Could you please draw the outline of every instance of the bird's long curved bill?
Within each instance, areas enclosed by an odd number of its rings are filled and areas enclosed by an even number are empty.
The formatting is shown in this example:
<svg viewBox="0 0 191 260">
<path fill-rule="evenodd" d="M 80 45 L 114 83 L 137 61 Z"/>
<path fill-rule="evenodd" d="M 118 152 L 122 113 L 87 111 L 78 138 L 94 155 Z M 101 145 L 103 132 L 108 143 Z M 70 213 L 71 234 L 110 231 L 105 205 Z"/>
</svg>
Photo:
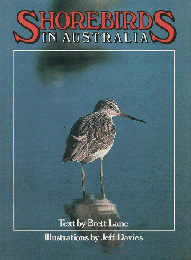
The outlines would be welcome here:
<svg viewBox="0 0 191 260">
<path fill-rule="evenodd" d="M 121 114 L 120 115 L 131 119 L 132 120 L 141 121 L 139 122 L 147 123 L 143 120 L 141 120 L 131 116 L 127 114 L 121 112 Z"/>
</svg>

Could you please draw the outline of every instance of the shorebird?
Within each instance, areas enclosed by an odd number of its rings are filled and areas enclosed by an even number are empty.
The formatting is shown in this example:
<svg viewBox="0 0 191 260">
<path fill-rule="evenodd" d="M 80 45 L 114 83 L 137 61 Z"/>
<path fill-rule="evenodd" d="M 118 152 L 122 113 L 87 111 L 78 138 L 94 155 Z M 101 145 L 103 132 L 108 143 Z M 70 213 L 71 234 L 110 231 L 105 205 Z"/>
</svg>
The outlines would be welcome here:
<svg viewBox="0 0 191 260">
<path fill-rule="evenodd" d="M 99 101 L 98 101 L 92 113 L 84 116 L 78 119 L 71 129 L 71 130 L 66 142 L 66 147 L 62 162 L 65 163 L 71 161 L 76 161 L 82 163 L 82 179 L 85 179 L 84 164 L 92 162 L 96 159 L 101 159 L 101 170 L 100 177 L 103 178 L 103 158 L 109 151 L 113 145 L 116 133 L 116 129 L 112 117 L 117 116 L 122 116 L 138 121 L 145 123 L 145 121 L 138 119 L 127 114 L 122 113 L 119 109 L 117 104 L 114 100 L 108 99 L 104 99 Z"/>
</svg>

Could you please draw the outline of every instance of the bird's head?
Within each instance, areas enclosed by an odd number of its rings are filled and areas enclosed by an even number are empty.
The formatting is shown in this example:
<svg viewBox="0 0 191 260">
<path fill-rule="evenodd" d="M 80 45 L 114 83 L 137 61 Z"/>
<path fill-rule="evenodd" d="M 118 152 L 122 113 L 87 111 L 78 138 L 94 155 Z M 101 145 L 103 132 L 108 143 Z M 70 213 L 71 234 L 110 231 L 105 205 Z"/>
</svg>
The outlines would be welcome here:
<svg viewBox="0 0 191 260">
<path fill-rule="evenodd" d="M 119 116 L 121 113 L 116 102 L 114 100 L 108 99 L 104 99 L 99 101 L 98 101 L 95 107 L 93 112 L 100 112 L 98 111 L 105 113 L 109 116 L 113 117 L 114 116 Z"/>
<path fill-rule="evenodd" d="M 95 107 L 93 112 L 102 112 L 106 114 L 111 117 L 116 116 L 123 116 L 131 119 L 132 120 L 140 121 L 141 122 L 146 123 L 145 121 L 141 120 L 138 119 L 127 114 L 123 113 L 119 110 L 119 108 L 117 104 L 114 100 L 108 99 L 105 99 L 98 101 Z"/>
</svg>

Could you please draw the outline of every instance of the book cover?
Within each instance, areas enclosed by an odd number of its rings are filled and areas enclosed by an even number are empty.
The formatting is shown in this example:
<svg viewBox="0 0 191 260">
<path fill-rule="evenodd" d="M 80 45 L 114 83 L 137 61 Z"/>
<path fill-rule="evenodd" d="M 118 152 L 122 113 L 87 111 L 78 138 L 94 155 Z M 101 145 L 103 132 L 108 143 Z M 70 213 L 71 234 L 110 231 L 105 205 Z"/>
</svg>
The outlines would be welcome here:
<svg viewBox="0 0 191 260">
<path fill-rule="evenodd" d="M 29 1 L 18 1 L 4 1 L 1 5 L 2 14 L 1 67 L 1 207 L 1 259 L 132 259 L 190 259 L 190 112 L 190 14 L 188 1 L 126 1 L 122 0 L 102 1 Z"/>
</svg>

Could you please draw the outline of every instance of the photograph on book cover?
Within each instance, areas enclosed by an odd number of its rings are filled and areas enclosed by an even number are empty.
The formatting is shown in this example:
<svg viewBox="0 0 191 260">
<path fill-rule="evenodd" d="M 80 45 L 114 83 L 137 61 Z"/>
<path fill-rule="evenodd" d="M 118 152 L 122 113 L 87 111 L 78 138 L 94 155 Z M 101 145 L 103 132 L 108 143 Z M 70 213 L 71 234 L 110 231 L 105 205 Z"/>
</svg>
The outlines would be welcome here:
<svg viewBox="0 0 191 260">
<path fill-rule="evenodd" d="M 13 147 L 14 151 L 13 223 L 15 231 L 77 231 L 83 234 L 98 230 L 100 238 L 105 231 L 113 231 L 120 235 L 119 231 L 175 231 L 175 170 L 174 166 L 175 154 L 174 118 L 175 108 L 175 52 L 158 50 L 136 51 L 59 51 L 14 51 L 13 77 L 14 133 Z M 81 163 L 72 163 L 62 164 L 62 159 L 70 129 L 78 118 L 91 113 L 91 116 L 82 118 L 71 134 L 64 161 L 76 161 L 84 163 L 85 178 L 81 181 Z M 92 66 L 72 65 L 72 56 L 80 57 L 87 54 L 92 60 Z M 94 159 L 99 159 L 106 154 L 94 155 L 112 147 L 114 136 L 115 141 L 111 150 L 104 159 L 103 168 L 104 176 L 100 182 L 100 162 Z M 127 119 L 122 116 L 114 119 L 117 133 L 116 137 L 113 128 L 111 117 L 121 115 L 118 109 L 134 117 Z M 66 55 L 71 56 L 69 65 L 57 65 L 54 69 L 54 58 L 59 64 Z M 95 55 L 105 59 L 98 63 Z M 96 104 L 96 110 L 92 113 Z"/>
<path fill-rule="evenodd" d="M 68 1 L 63 2 L 46 0 L 44 3 L 28 1 L 24 4 L 20 0 L 16 3 L 4 1 L 2 55 L 1 68 L 3 73 L 1 82 L 2 102 L 2 167 L 1 196 L 4 215 L 1 222 L 2 228 L 1 242 L 3 259 L 115 259 L 189 259 L 190 205 L 189 178 L 190 166 L 189 133 L 189 47 L 188 2 L 152 1 L 141 2 L 111 1 Z"/>
<path fill-rule="evenodd" d="M 97 218 L 102 220 L 99 211 L 106 215 L 103 219 L 111 219 L 107 216 L 105 206 L 110 215 L 110 205 L 116 209 L 116 219 L 120 219 L 122 230 L 174 230 L 175 225 L 174 198 L 174 152 L 175 56 L 174 51 L 134 51 L 88 51 L 88 56 L 96 55 L 100 57 L 105 56 L 105 60 L 98 64 L 93 57 L 94 66 L 88 67 L 78 66 L 70 67 L 66 73 L 63 65 L 54 67 L 51 63 L 46 69 L 46 63 L 41 63 L 42 69 L 38 67 L 38 75 L 35 61 L 47 59 L 47 53 L 51 62 L 56 57 L 57 61 L 66 55 L 65 51 L 48 52 L 24 51 L 14 51 L 14 58 L 14 143 L 14 208 L 14 230 L 50 230 L 65 231 L 69 228 L 57 221 L 62 218 L 67 222 L 74 218 L 82 220 L 88 224 L 82 230 L 92 230 L 96 229 L 111 230 L 116 226 L 114 222 L 97 225 L 88 220 Z M 92 113 L 96 104 L 99 100 L 103 100 L 92 117 L 82 119 L 81 134 L 80 126 L 76 126 L 76 132 L 73 131 L 66 157 L 70 161 L 84 162 L 84 170 L 86 174 L 86 184 L 81 188 L 81 163 L 72 163 L 62 164 L 62 159 L 66 145 L 66 141 L 72 126 L 79 117 Z M 119 109 L 125 113 L 143 119 L 145 123 L 127 119 L 123 117 L 114 118 L 117 135 L 110 124 L 112 113 L 117 116 Z M 111 148 L 115 136 L 115 141 L 113 147 L 103 161 L 104 180 L 100 183 L 100 162 L 94 159 L 104 157 L 94 154 Z M 63 205 L 72 203 L 74 199 L 79 199 L 83 195 L 80 201 L 76 200 L 77 206 L 73 205 L 73 214 L 63 210 Z M 84 51 L 75 52 L 67 50 L 67 55 L 84 55 Z M 80 202 L 80 207 L 84 207 L 84 216 L 75 211 Z M 98 216 L 93 216 L 96 209 Z M 89 206 L 97 208 L 91 208 L 88 214 Z M 99 204 L 102 209 L 97 209 Z"/>
</svg>

